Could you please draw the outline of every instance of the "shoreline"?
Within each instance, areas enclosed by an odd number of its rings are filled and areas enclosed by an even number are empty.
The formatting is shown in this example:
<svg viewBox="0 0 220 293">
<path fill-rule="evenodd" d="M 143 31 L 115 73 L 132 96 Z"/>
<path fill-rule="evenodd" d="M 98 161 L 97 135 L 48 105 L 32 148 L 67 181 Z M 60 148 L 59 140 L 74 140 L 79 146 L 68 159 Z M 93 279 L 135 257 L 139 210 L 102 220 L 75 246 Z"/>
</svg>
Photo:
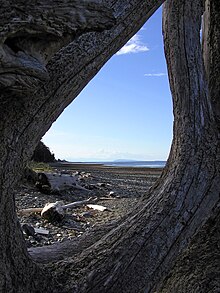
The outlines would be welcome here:
<svg viewBox="0 0 220 293">
<path fill-rule="evenodd" d="M 58 162 L 54 163 L 51 163 L 50 166 L 54 168 L 63 169 L 67 169 L 74 170 L 78 171 L 78 170 L 82 171 L 91 170 L 89 171 L 96 170 L 108 172 L 121 173 L 131 174 L 129 173 L 140 174 L 153 175 L 157 175 L 161 174 L 164 168 L 162 167 L 150 167 L 122 166 L 108 166 L 104 164 L 100 163 L 83 163 Z"/>
<path fill-rule="evenodd" d="M 87 191 L 75 188 L 64 190 L 58 193 L 43 193 L 33 185 L 25 181 L 21 183 L 16 192 L 16 207 L 21 225 L 28 225 L 36 229 L 40 228 L 47 231 L 47 235 L 32 235 L 24 234 L 28 248 L 38 247 L 77 238 L 86 232 L 90 231 L 95 227 L 100 227 L 100 229 L 111 222 L 115 222 L 126 216 L 131 210 L 135 206 L 142 200 L 142 197 L 147 196 L 148 191 L 160 176 L 163 168 L 117 167 L 115 166 L 111 167 L 100 164 L 93 164 L 58 162 L 50 164 L 54 172 L 68 174 L 76 173 L 79 177 L 79 185 L 87 189 Z M 43 219 L 39 213 L 23 215 L 18 212 L 24 209 L 37 208 L 42 208 L 48 203 L 54 203 L 61 200 L 63 204 L 67 204 L 91 198 L 98 199 L 98 204 L 107 208 L 104 212 L 90 210 L 85 205 L 66 212 L 64 218 L 61 222 L 53 224 Z"/>
</svg>

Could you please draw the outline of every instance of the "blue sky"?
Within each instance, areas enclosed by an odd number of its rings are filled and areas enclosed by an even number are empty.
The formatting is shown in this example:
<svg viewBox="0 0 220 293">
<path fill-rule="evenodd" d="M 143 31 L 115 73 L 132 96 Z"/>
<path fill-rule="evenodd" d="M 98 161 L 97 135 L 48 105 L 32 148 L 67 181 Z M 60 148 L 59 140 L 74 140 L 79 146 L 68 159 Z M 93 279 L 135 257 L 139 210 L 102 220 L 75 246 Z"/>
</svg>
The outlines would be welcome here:
<svg viewBox="0 0 220 293">
<path fill-rule="evenodd" d="M 151 160 L 166 160 L 169 153 L 172 137 L 172 127 L 173 121 L 171 95 L 169 89 L 167 72 L 163 48 L 161 22 L 161 9 L 159 9 L 148 21 L 143 27 L 118 53 L 114 55 L 80 94 L 62 114 L 43 138 L 44 143 L 54 152 L 56 158 L 72 161 L 104 161 L 120 159 Z"/>
</svg>

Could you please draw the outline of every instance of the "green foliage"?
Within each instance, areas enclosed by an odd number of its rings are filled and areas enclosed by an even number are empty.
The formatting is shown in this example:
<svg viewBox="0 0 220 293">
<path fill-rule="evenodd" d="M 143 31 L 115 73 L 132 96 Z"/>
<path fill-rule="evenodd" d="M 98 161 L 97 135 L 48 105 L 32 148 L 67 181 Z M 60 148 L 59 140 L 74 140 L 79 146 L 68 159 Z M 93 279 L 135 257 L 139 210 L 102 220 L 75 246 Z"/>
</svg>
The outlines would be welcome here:
<svg viewBox="0 0 220 293">
<path fill-rule="evenodd" d="M 36 172 L 38 171 L 39 173 L 39 171 L 44 172 L 51 172 L 52 170 L 51 166 L 48 165 L 48 164 L 41 162 L 29 161 L 31 162 L 29 162 L 27 167 L 32 170 Z"/>
</svg>

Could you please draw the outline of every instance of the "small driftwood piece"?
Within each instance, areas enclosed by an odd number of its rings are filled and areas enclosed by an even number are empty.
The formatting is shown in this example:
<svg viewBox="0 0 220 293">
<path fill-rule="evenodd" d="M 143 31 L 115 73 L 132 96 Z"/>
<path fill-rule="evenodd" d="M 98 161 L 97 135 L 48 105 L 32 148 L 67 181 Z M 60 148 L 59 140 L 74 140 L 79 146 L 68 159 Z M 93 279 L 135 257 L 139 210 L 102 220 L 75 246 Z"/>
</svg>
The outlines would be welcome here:
<svg viewBox="0 0 220 293">
<path fill-rule="evenodd" d="M 22 209 L 18 211 L 18 214 L 21 216 L 27 215 L 35 213 L 39 213 L 44 209 L 42 208 L 30 208 L 26 209 Z"/>
<path fill-rule="evenodd" d="M 45 235 L 49 235 L 49 230 L 48 230 L 41 228 L 34 228 L 35 233 L 38 234 Z"/>
<path fill-rule="evenodd" d="M 87 204 L 91 202 L 95 203 L 99 200 L 104 200 L 107 198 L 88 198 L 88 199 L 80 201 L 73 202 L 65 205 L 60 201 L 58 201 L 54 203 L 50 203 L 46 204 L 43 208 L 33 208 L 23 209 L 19 211 L 18 210 L 18 214 L 22 216 L 34 213 L 41 213 L 41 217 L 49 221 L 50 222 L 60 221 L 64 218 L 66 209 L 70 209 L 79 207 L 85 205 L 90 209 L 102 211 L 109 210 L 108 208 L 100 205 L 92 204 Z"/>
<path fill-rule="evenodd" d="M 59 210 L 57 209 L 63 210 L 80 207 L 81 206 L 90 202 L 96 202 L 99 200 L 114 200 L 114 198 L 107 198 L 104 197 L 100 198 L 90 198 L 85 200 L 73 202 L 65 205 L 62 204 L 62 202 L 49 203 L 44 206 L 46 207 L 40 208 L 32 208 L 22 209 L 18 211 L 19 216 L 23 216 L 35 213 L 41 213 L 41 217 L 45 217 L 45 211 L 49 210 L 50 209 L 56 209 L 57 212 Z M 88 205 L 86 206 L 91 209 L 95 209 L 94 207 L 101 207 L 100 205 Z M 103 207 L 103 208 L 108 209 L 104 207 Z M 92 207 L 90 206 L 94 206 Z"/>
<path fill-rule="evenodd" d="M 115 198 L 109 197 L 100 197 L 99 200 L 102 201 L 108 200 L 106 201 L 110 200 L 113 201 L 111 200 L 115 200 Z"/>
<path fill-rule="evenodd" d="M 108 208 L 100 205 L 88 204 L 87 203 L 87 207 L 90 209 L 101 211 L 101 212 L 109 210 Z"/>
<path fill-rule="evenodd" d="M 84 200 L 71 203 L 65 205 L 64 206 L 62 202 L 58 201 L 54 203 L 50 203 L 48 204 L 42 209 L 41 214 L 42 217 L 50 222 L 58 222 L 62 220 L 65 214 L 65 210 L 68 209 L 74 208 L 87 204 L 87 203 L 96 201 L 96 199 L 89 198 L 89 199 Z"/>
<path fill-rule="evenodd" d="M 93 202 L 97 201 L 97 198 L 88 198 L 88 199 L 80 201 L 78 201 L 64 205 L 62 207 L 65 211 L 65 209 L 74 208 L 81 206 L 85 204 L 87 204 L 87 203 L 92 201 Z"/>
</svg>

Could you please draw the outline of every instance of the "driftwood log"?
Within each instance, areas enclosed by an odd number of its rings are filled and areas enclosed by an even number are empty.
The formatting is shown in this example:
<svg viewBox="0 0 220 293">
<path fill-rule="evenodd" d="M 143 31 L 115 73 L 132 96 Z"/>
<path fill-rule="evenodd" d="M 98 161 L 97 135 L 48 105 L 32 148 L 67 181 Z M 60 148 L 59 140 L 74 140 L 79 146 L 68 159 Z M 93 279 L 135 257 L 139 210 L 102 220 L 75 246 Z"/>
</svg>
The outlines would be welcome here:
<svg viewBox="0 0 220 293">
<path fill-rule="evenodd" d="M 0 106 L 0 231 L 0 292 L 40 292 L 72 292 L 89 293 L 118 292 L 161 292 L 161 283 L 172 275 L 172 268 L 177 258 L 190 244 L 195 234 L 201 231 L 201 227 L 214 214 L 219 216 L 220 154 L 219 86 L 220 82 L 219 66 L 220 62 L 220 9 L 219 0 L 167 0 L 164 7 L 163 22 L 164 45 L 173 101 L 174 132 L 170 155 L 166 166 L 159 181 L 149 192 L 138 207 L 112 231 L 99 234 L 101 238 L 94 243 L 86 240 L 84 245 L 91 244 L 84 250 L 79 246 L 77 255 L 53 265 L 53 278 L 33 262 L 28 254 L 15 212 L 15 204 L 13 189 L 21 176 L 22 171 L 39 140 L 62 112 L 96 74 L 110 57 L 129 40 L 164 1 L 160 0 L 140 0 L 52 1 L 34 0 L 30 1 L 18 0 L 0 1 L 1 23 L 0 42 Z M 217 267 L 213 266 L 214 254 L 210 258 L 209 267 L 206 260 L 198 272 L 198 262 L 205 253 L 203 249 L 196 258 L 185 257 L 186 269 L 176 278 L 171 278 L 171 284 L 163 292 L 220 292 L 219 276 L 216 275 Z M 86 25 L 82 30 L 72 31 L 76 17 L 68 17 L 77 10 Z M 93 10 L 97 16 L 94 25 L 89 25 Z M 57 278 L 64 290 L 58 290 L 53 282 Z M 201 18 L 204 22 L 203 34 L 204 40 L 201 45 Z M 95 25 L 102 21 L 106 22 L 104 26 Z M 107 15 L 101 11 L 108 7 Z M 108 14 L 113 20 L 110 24 Z M 81 3 L 85 7 L 80 10 Z"/>
<path fill-rule="evenodd" d="M 84 191 L 90 192 L 91 191 L 81 186 L 78 181 L 78 175 L 61 174 L 45 172 L 39 172 L 38 174 L 38 178 L 36 186 L 41 190 L 45 192 L 57 192 L 55 193 L 69 189 L 78 189 Z"/>
</svg>

